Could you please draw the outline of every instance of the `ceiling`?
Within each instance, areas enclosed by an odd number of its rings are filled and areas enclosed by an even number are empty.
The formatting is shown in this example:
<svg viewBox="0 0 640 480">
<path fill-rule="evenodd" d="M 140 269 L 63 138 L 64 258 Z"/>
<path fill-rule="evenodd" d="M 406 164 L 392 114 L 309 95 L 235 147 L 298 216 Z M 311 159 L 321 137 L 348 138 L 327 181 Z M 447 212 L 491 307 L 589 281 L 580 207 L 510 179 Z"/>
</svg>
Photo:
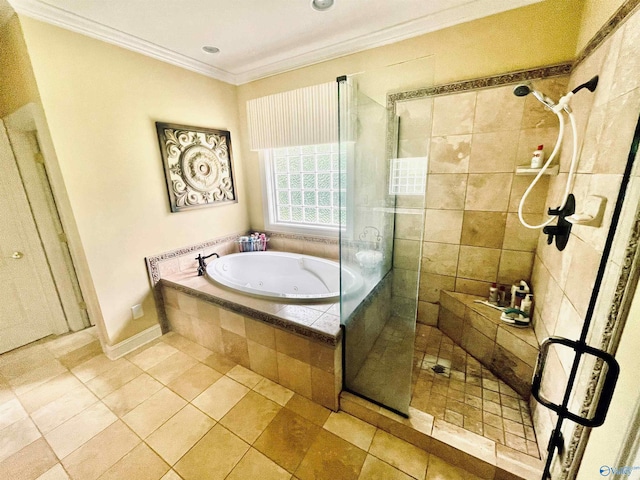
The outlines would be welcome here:
<svg viewBox="0 0 640 480">
<path fill-rule="evenodd" d="M 237 85 L 278 73 L 408 38 L 511 9 L 534 3 L 541 0 L 337 0 L 328 11 L 318 12 L 311 8 L 310 0 L 26 0 L 8 0 L 18 13 L 121 46 L 179 66 Z M 204 45 L 219 47 L 220 52 L 212 55 L 201 51 Z M 0 0 L 0 15 L 3 9 L 6 0 Z"/>
</svg>

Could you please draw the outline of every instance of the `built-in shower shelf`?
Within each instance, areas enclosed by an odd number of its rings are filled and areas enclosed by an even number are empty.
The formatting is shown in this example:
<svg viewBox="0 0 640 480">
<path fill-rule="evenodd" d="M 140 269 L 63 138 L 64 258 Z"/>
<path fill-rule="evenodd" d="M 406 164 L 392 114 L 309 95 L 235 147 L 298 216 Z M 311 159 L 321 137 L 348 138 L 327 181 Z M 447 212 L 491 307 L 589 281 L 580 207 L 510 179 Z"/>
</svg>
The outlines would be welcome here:
<svg viewBox="0 0 640 480">
<path fill-rule="evenodd" d="M 539 168 L 533 168 L 526 166 L 518 166 L 516 169 L 516 175 L 536 175 L 543 169 Z M 548 167 L 545 171 L 543 175 L 558 175 L 559 169 L 559 165 Z"/>
</svg>

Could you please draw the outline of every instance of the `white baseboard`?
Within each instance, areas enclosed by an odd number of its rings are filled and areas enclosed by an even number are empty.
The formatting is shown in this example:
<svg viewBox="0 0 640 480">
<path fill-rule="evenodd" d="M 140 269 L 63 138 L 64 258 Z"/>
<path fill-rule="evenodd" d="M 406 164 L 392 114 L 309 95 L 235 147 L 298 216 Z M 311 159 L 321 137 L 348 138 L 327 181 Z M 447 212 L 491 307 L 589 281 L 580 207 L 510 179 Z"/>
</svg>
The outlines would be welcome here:
<svg viewBox="0 0 640 480">
<path fill-rule="evenodd" d="M 105 345 L 104 350 L 107 357 L 112 360 L 115 360 L 154 340 L 162 336 L 162 331 L 160 325 L 157 324 L 123 341 L 112 346 Z"/>
</svg>

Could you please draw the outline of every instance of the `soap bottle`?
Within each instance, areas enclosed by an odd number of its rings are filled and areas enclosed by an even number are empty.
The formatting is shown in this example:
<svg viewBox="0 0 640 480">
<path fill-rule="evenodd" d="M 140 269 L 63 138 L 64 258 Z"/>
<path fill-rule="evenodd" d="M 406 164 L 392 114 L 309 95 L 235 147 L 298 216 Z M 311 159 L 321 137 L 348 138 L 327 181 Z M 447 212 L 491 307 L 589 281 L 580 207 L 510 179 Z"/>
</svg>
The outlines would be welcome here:
<svg viewBox="0 0 640 480">
<path fill-rule="evenodd" d="M 536 169 L 538 169 L 542 167 L 544 160 L 544 156 L 545 156 L 543 148 L 543 145 L 539 145 L 535 151 L 533 153 L 531 161 L 531 168 Z"/>
<path fill-rule="evenodd" d="M 527 294 L 525 298 L 522 301 L 520 309 L 521 310 L 529 317 L 531 316 L 532 299 L 533 295 L 531 294 Z"/>
<path fill-rule="evenodd" d="M 494 305 L 498 305 L 498 291 L 497 284 L 493 282 L 489 290 L 489 300 L 488 298 L 489 303 L 490 303 Z"/>
<path fill-rule="evenodd" d="M 522 306 L 523 302 L 525 299 L 527 294 L 523 285 L 520 285 L 518 289 L 515 293 L 514 308 L 516 308 L 522 310 Z"/>
</svg>

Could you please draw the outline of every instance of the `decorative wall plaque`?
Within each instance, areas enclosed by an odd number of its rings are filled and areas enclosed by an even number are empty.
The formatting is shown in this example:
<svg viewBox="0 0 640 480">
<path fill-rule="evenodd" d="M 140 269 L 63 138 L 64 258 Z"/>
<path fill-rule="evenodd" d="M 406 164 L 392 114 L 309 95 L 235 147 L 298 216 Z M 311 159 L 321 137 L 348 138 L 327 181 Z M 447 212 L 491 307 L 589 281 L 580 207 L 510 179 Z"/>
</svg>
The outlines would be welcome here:
<svg viewBox="0 0 640 480">
<path fill-rule="evenodd" d="M 229 131 L 202 128 L 156 122 L 156 127 L 162 156 L 170 203 L 171 211 L 176 212 L 192 208 L 237 202 L 233 179 L 230 135 Z"/>
</svg>

